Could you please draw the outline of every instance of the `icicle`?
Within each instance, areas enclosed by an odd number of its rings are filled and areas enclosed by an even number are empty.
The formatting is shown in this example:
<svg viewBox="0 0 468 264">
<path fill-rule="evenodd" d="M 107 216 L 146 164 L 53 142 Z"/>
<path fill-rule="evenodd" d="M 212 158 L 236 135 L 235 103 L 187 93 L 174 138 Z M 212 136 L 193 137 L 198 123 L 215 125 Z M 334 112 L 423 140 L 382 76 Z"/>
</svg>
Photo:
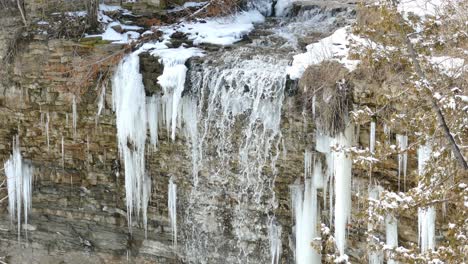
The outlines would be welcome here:
<svg viewBox="0 0 468 264">
<path fill-rule="evenodd" d="M 62 170 L 64 170 L 64 138 L 62 135 L 61 142 L 61 158 L 62 166 Z"/>
<path fill-rule="evenodd" d="M 131 233 L 132 227 L 132 215 L 138 216 L 142 213 L 146 212 L 148 204 L 144 192 L 148 191 L 145 182 L 145 148 L 147 129 L 146 106 L 146 97 L 141 74 L 139 72 L 139 58 L 137 53 L 132 53 L 122 60 L 119 64 L 112 81 L 112 90 L 113 108 L 116 114 L 117 136 L 120 156 L 124 162 L 127 215 L 129 228 Z"/>
<path fill-rule="evenodd" d="M 13 139 L 13 153 L 10 157 L 10 159 L 5 162 L 4 167 L 7 180 L 8 200 L 10 205 L 8 205 L 11 222 L 15 221 L 17 222 L 18 240 L 20 240 L 21 228 L 21 211 L 24 210 L 24 224 L 27 225 L 28 221 L 28 215 L 31 208 L 32 188 L 32 180 L 33 170 L 32 166 L 24 162 L 20 153 L 19 136 Z"/>
<path fill-rule="evenodd" d="M 369 263 L 370 264 L 382 264 L 384 260 L 383 252 L 379 251 L 372 251 L 368 253 Z M 376 186 L 369 190 L 369 200 L 375 200 L 379 199 L 380 194 L 383 190 L 384 189 L 380 186 Z M 374 227 L 372 223 L 368 223 L 368 230 L 369 232 L 373 232 Z M 369 210 L 369 214 L 373 213 L 370 208 Z M 370 242 L 375 244 L 375 242 L 374 241 Z"/>
<path fill-rule="evenodd" d="M 384 123 L 383 127 L 384 133 L 386 137 L 386 141 L 385 141 L 388 146 L 390 144 L 391 130 L 389 126 L 385 123 Z"/>
<path fill-rule="evenodd" d="M 396 134 L 396 139 L 399 153 L 398 156 L 398 188 L 400 191 L 400 180 L 401 172 L 403 172 L 404 180 L 404 185 L 403 190 L 406 190 L 406 184 L 407 164 L 407 157 L 408 137 L 405 135 Z"/>
<path fill-rule="evenodd" d="M 419 240 L 418 238 L 420 248 L 423 253 L 429 250 L 434 250 L 435 246 L 435 219 L 436 217 L 435 208 L 432 206 L 425 208 L 418 208 L 418 232 Z M 418 150 L 418 173 L 420 177 L 424 176 L 426 169 L 426 164 L 430 158 L 432 151 L 431 147 L 429 143 L 425 145 L 421 146 Z"/>
<path fill-rule="evenodd" d="M 318 189 L 323 189 L 325 184 L 324 181 L 324 177 L 322 168 L 322 164 L 320 160 L 319 159 L 315 161 L 313 171 L 313 186 Z"/>
<path fill-rule="evenodd" d="M 369 148 L 371 153 L 374 153 L 375 149 L 375 144 L 376 128 L 376 124 L 373 120 L 370 125 L 370 143 Z"/>
<path fill-rule="evenodd" d="M 291 186 L 293 212 L 295 217 L 295 233 L 296 243 L 295 256 L 297 264 L 316 264 L 320 263 L 320 256 L 311 246 L 317 234 L 316 230 L 317 222 L 317 209 L 316 190 L 313 190 L 311 180 L 307 179 L 305 183 L 305 191 L 304 186 L 300 185 Z"/>
<path fill-rule="evenodd" d="M 196 56 L 203 56 L 202 50 L 195 48 L 187 48 L 181 47 L 177 49 L 154 50 L 151 54 L 160 57 L 164 66 L 163 74 L 158 77 L 158 83 L 160 84 L 164 91 L 163 101 L 165 104 L 166 125 L 171 128 L 171 139 L 175 140 L 176 129 L 180 103 L 185 86 L 186 74 L 188 70 L 184 63 L 191 57 Z"/>
<path fill-rule="evenodd" d="M 171 177 L 169 181 L 168 190 L 168 204 L 169 218 L 171 223 L 171 227 L 173 239 L 173 246 L 175 251 L 177 248 L 177 185 L 173 183 L 173 178 Z"/>
<path fill-rule="evenodd" d="M 46 115 L 46 123 L 45 123 L 46 137 L 47 149 L 49 152 L 50 146 L 49 129 L 49 120 L 50 122 L 49 116 L 49 112 L 47 112 Z"/>
<path fill-rule="evenodd" d="M 341 256 L 345 258 L 346 236 L 346 229 L 349 216 L 350 218 L 351 206 L 351 192 L 352 160 L 348 157 L 346 155 L 342 149 L 332 152 L 334 166 L 335 188 L 335 206 L 334 210 L 335 214 L 334 218 L 335 236 L 337 247 Z M 344 134 L 337 135 L 332 141 L 332 145 L 336 145 L 340 148 L 350 147 L 353 136 L 353 127 L 349 125 Z"/>
<path fill-rule="evenodd" d="M 394 216 L 390 215 L 387 215 L 385 219 L 386 229 L 386 241 L 387 247 L 394 249 L 398 248 L 398 224 L 397 220 Z M 390 264 L 397 264 L 398 262 L 389 257 L 387 263 Z"/>
<path fill-rule="evenodd" d="M 314 180 L 312 176 L 320 172 L 312 172 L 311 163 L 312 165 L 312 154 L 308 151 L 306 151 L 304 159 L 305 175 L 304 186 L 293 186 L 291 190 L 292 192 L 293 210 L 295 217 L 296 250 L 295 255 L 297 264 L 316 264 L 321 263 L 321 259 L 320 255 L 311 245 L 316 244 L 314 241 L 318 235 L 317 224 L 318 226 L 318 214 L 317 189 L 314 185 Z"/>
<path fill-rule="evenodd" d="M 150 141 L 153 146 L 156 147 L 158 143 L 158 131 L 159 113 L 160 97 L 155 95 L 151 96 L 153 97 L 147 97 L 146 100 L 146 109 L 148 122 L 148 126 L 150 131 Z"/>
<path fill-rule="evenodd" d="M 73 94 L 72 103 L 72 119 L 73 135 L 74 139 L 76 138 L 77 122 L 78 117 L 77 110 L 76 96 L 74 95 Z"/>
<path fill-rule="evenodd" d="M 97 125 L 100 114 L 101 116 L 102 111 L 104 108 L 105 104 L 106 86 L 107 85 L 102 85 L 101 93 L 100 94 L 98 104 L 98 109 L 96 115 L 96 125 Z"/>
<path fill-rule="evenodd" d="M 151 180 L 149 176 L 147 175 L 145 175 L 143 183 L 143 191 L 142 196 L 143 194 L 142 201 L 142 209 L 143 223 L 145 231 L 145 239 L 147 236 L 147 231 L 148 227 L 147 220 L 147 206 L 150 200 L 151 196 L 151 188 L 152 190 Z"/>
<path fill-rule="evenodd" d="M 316 95 L 314 94 L 312 98 L 312 115 L 314 119 L 316 115 Z"/>
<path fill-rule="evenodd" d="M 268 230 L 269 236 L 270 244 L 271 264 L 279 264 L 280 262 L 282 247 L 281 237 L 282 229 L 281 225 L 278 224 L 274 218 L 270 221 Z"/>
</svg>

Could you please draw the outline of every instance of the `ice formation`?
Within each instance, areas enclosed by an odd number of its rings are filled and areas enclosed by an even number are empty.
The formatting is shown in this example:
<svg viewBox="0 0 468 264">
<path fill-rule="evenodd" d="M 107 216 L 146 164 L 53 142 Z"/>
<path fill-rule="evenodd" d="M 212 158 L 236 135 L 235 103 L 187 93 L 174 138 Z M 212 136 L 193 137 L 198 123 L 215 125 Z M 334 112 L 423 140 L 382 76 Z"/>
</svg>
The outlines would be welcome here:
<svg viewBox="0 0 468 264">
<path fill-rule="evenodd" d="M 76 137 L 77 121 L 78 120 L 77 107 L 76 97 L 77 96 L 73 95 L 72 102 L 72 121 L 73 135 L 74 139 Z"/>
<path fill-rule="evenodd" d="M 50 119 L 49 112 L 46 113 L 45 129 L 46 137 L 47 148 L 48 152 L 50 148 L 50 142 L 49 131 L 49 127 Z"/>
<path fill-rule="evenodd" d="M 375 144 L 376 128 L 376 124 L 373 120 L 370 125 L 370 142 L 369 149 L 371 153 L 374 153 L 375 149 Z"/>
<path fill-rule="evenodd" d="M 297 264 L 316 264 L 321 263 L 321 255 L 310 245 L 317 245 L 313 242 L 319 234 L 317 228 L 319 221 L 319 212 L 317 198 L 317 187 L 315 186 L 313 176 L 317 173 L 312 173 L 312 154 L 308 151 L 305 152 L 305 176 L 304 185 L 295 185 L 291 187 L 293 212 L 295 221 L 295 232 L 296 244 L 295 255 Z"/>
<path fill-rule="evenodd" d="M 32 189 L 33 171 L 33 167 L 22 159 L 20 149 L 19 136 L 13 139 L 13 154 L 9 157 L 11 158 L 4 163 L 4 168 L 7 179 L 8 203 L 8 208 L 11 222 L 16 221 L 17 223 L 18 240 L 20 239 L 21 229 L 22 210 L 23 210 L 24 224 L 28 225 L 28 215 L 31 208 Z"/>
<path fill-rule="evenodd" d="M 383 252 L 381 251 L 370 251 L 368 252 L 369 264 L 383 264 L 384 260 Z M 382 191 L 384 189 L 380 186 L 375 186 L 369 190 L 369 200 L 375 200 L 379 199 L 380 194 Z M 368 231 L 372 231 L 375 228 L 372 223 L 368 223 Z M 371 243 L 375 243 L 378 241 L 371 241 Z M 369 213 L 371 214 L 372 212 L 369 208 Z"/>
<path fill-rule="evenodd" d="M 241 41 L 244 36 L 254 29 L 254 24 L 264 22 L 265 20 L 264 16 L 257 10 L 251 10 L 238 13 L 228 17 L 207 19 L 202 22 L 192 22 L 182 23 L 178 28 L 170 28 L 165 31 L 168 33 L 178 31 L 188 34 L 188 38 L 193 41 L 193 45 L 210 44 L 226 46 L 234 44 L 236 42 Z"/>
<path fill-rule="evenodd" d="M 408 139 L 407 135 L 403 135 L 397 134 L 396 137 L 397 145 L 399 149 L 398 160 L 398 188 L 400 191 L 400 177 L 402 173 L 403 175 L 403 182 L 404 182 L 403 186 L 403 190 L 406 190 L 406 186 L 407 166 L 407 155 Z"/>
<path fill-rule="evenodd" d="M 394 216 L 390 215 L 387 215 L 385 219 L 386 229 L 386 243 L 387 247 L 394 249 L 398 248 L 398 224 L 397 220 Z M 388 264 L 397 264 L 398 262 L 389 257 L 387 261 Z"/>
<path fill-rule="evenodd" d="M 158 143 L 159 117 L 160 113 L 159 112 L 161 101 L 160 103 L 161 99 L 160 96 L 154 95 L 151 97 L 147 97 L 146 100 L 146 108 L 148 125 L 150 133 L 150 141 L 153 146 L 156 147 Z"/>
<path fill-rule="evenodd" d="M 348 157 L 343 149 L 337 149 L 332 152 L 333 160 L 333 169 L 335 180 L 335 201 L 334 216 L 335 238 L 338 250 L 341 256 L 345 255 L 347 222 L 350 216 L 351 208 L 351 187 L 352 165 L 352 161 L 350 157 Z M 338 135 L 332 139 L 331 145 L 341 148 L 351 147 L 353 136 L 353 127 L 349 125 L 345 132 Z"/>
<path fill-rule="evenodd" d="M 292 7 L 294 0 L 279 0 L 276 2 L 275 9 L 275 15 L 280 17 L 288 15 L 288 14 Z"/>
<path fill-rule="evenodd" d="M 169 181 L 168 190 L 168 204 L 169 218 L 171 223 L 171 227 L 173 239 L 173 245 L 175 250 L 177 247 L 177 186 L 174 182 L 172 176 Z"/>
<path fill-rule="evenodd" d="M 188 70 L 184 63 L 190 58 L 196 56 L 203 56 L 204 54 L 199 48 L 187 48 L 182 47 L 175 49 L 158 49 L 151 51 L 151 55 L 159 57 L 164 66 L 163 74 L 158 77 L 158 81 L 163 89 L 164 93 L 163 97 L 161 99 L 164 104 L 164 107 L 166 124 L 171 131 L 171 137 L 174 141 L 175 139 L 177 124 L 177 119 L 179 111 L 182 94 L 184 90 L 187 70 Z"/>
<path fill-rule="evenodd" d="M 270 221 L 268 233 L 269 233 L 270 248 L 271 260 L 271 264 L 279 264 L 280 262 L 282 247 L 281 237 L 282 229 L 281 225 L 277 224 L 274 218 Z"/>
<path fill-rule="evenodd" d="M 418 208 L 418 239 L 421 252 L 425 252 L 430 250 L 434 250 L 435 246 L 435 226 L 436 214 L 434 206 L 430 206 L 425 208 Z M 418 173 L 421 178 L 426 172 L 426 165 L 431 156 L 432 151 L 431 144 L 427 143 L 419 147 L 418 152 Z"/>
<path fill-rule="evenodd" d="M 147 129 L 146 108 L 146 99 L 142 76 L 139 71 L 139 58 L 137 53 L 132 53 L 120 62 L 113 78 L 112 84 L 113 93 L 112 94 L 113 108 L 116 114 L 117 136 L 120 156 L 124 162 L 126 198 L 128 223 L 130 231 L 132 228 L 132 215 L 139 217 L 142 212 L 144 221 L 146 220 L 147 203 L 143 194 L 146 189 L 145 181 L 145 146 Z"/>
</svg>

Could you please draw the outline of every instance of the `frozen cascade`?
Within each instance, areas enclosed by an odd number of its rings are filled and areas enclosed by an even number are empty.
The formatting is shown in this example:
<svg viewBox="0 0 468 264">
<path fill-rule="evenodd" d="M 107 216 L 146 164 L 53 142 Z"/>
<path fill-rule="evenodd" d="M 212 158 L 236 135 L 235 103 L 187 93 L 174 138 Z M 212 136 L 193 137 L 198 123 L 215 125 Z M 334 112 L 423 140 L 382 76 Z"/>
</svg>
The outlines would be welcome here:
<svg viewBox="0 0 468 264">
<path fill-rule="evenodd" d="M 342 148 L 351 147 L 353 136 L 353 126 L 349 125 L 344 133 L 338 135 L 332 139 L 331 146 L 335 146 L 339 148 L 332 152 L 333 160 L 333 169 L 335 180 L 335 201 L 334 216 L 335 238 L 338 250 L 341 256 L 345 256 L 347 223 L 350 216 L 351 208 L 351 186 L 352 166 L 352 162 L 351 158 L 347 156 L 345 152 Z"/>
<path fill-rule="evenodd" d="M 295 222 L 295 233 L 296 243 L 295 256 L 297 264 L 316 264 L 321 263 L 321 255 L 310 245 L 313 244 L 319 233 L 317 229 L 319 216 L 318 212 L 317 191 L 317 187 L 314 185 L 315 179 L 311 178 L 319 173 L 312 173 L 311 165 L 312 163 L 312 156 L 310 152 L 306 150 L 305 157 L 305 178 L 304 185 L 295 185 L 291 187 L 292 197 L 292 205 Z"/>
<path fill-rule="evenodd" d="M 168 204 L 169 218 L 171 223 L 171 227 L 173 239 L 173 245 L 175 250 L 177 247 L 177 185 L 173 183 L 173 178 L 171 177 L 169 181 L 168 190 Z"/>
<path fill-rule="evenodd" d="M 372 121 L 370 125 L 370 142 L 369 149 L 371 153 L 374 153 L 375 149 L 375 143 L 376 129 L 376 125 L 375 121 Z"/>
<path fill-rule="evenodd" d="M 127 213 L 129 229 L 132 230 L 132 215 L 139 217 L 141 212 L 143 215 L 143 220 L 146 221 L 147 201 L 148 197 L 144 197 L 148 185 L 145 173 L 145 147 L 147 126 L 146 111 L 146 98 L 142 80 L 142 76 L 139 72 L 139 58 L 137 53 L 132 53 L 123 59 L 118 66 L 112 81 L 112 93 L 113 109 L 116 114 L 117 137 L 118 139 L 119 153 L 124 162 Z"/>
<path fill-rule="evenodd" d="M 385 219 L 386 229 L 386 243 L 387 247 L 394 249 L 398 247 L 398 224 L 397 219 L 393 216 L 391 215 L 387 215 Z M 394 260 L 390 257 L 387 262 L 389 264 L 397 264 L 398 262 Z"/>
<path fill-rule="evenodd" d="M 368 253 L 369 263 L 370 264 L 383 264 L 384 260 L 383 252 L 379 251 L 371 251 Z M 379 199 L 380 194 L 383 190 L 384 189 L 380 186 L 375 186 L 369 190 L 369 200 L 375 200 Z M 374 227 L 372 223 L 368 223 L 368 231 L 373 231 Z M 375 243 L 378 241 L 371 241 L 371 243 Z M 373 212 L 368 212 L 371 213 Z"/>
<path fill-rule="evenodd" d="M 28 225 L 28 213 L 31 208 L 32 193 L 33 167 L 22 159 L 20 149 L 19 136 L 13 139 L 13 154 L 9 157 L 11 158 L 4 163 L 4 168 L 7 180 L 8 202 L 8 208 L 11 222 L 16 221 L 17 223 L 18 240 L 20 240 L 22 211 L 24 212 L 24 224 Z"/>
<path fill-rule="evenodd" d="M 192 207 L 185 212 L 184 225 L 193 230 L 187 234 L 189 240 L 186 244 L 186 255 L 194 262 L 207 262 L 198 252 L 216 252 L 221 245 L 226 244 L 226 240 L 218 240 L 218 236 L 210 234 L 224 231 L 206 226 L 205 220 L 198 220 L 196 215 L 210 215 L 214 221 L 221 222 L 225 214 L 231 215 L 232 232 L 235 238 L 228 242 L 236 254 L 228 257 L 239 263 L 254 263 L 250 256 L 259 252 L 253 252 L 248 241 L 255 241 L 267 235 L 255 225 L 246 224 L 252 221 L 265 221 L 265 215 L 271 213 L 277 205 L 273 190 L 276 173 L 276 161 L 281 153 L 279 149 L 281 141 L 280 123 L 286 77 L 284 73 L 287 66 L 288 60 L 276 60 L 270 57 L 255 55 L 246 60 L 241 53 L 247 50 L 240 49 L 233 53 L 226 53 L 218 65 L 204 64 L 201 71 L 191 71 L 190 79 L 197 96 L 206 103 L 198 107 L 198 117 L 183 117 L 187 120 L 193 120 L 195 129 L 198 119 L 198 140 L 194 157 L 194 175 L 199 167 L 206 173 L 200 176 L 199 184 L 195 185 L 189 200 Z M 200 206 L 218 197 L 223 196 L 228 192 L 235 202 L 218 211 L 209 206 Z M 252 208 L 256 208 L 262 203 L 262 208 L 255 209 L 264 212 L 252 214 Z M 209 185 L 220 185 L 226 186 L 214 191 Z M 217 159 L 207 159 L 212 153 L 216 153 Z M 265 251 L 261 254 L 267 258 L 271 252 Z"/>
<path fill-rule="evenodd" d="M 73 135 L 74 139 L 76 137 L 77 123 L 78 116 L 77 111 L 77 106 L 76 97 L 77 96 L 73 95 L 72 102 L 72 119 Z"/>
<path fill-rule="evenodd" d="M 429 250 L 433 250 L 435 247 L 435 219 L 436 217 L 435 208 L 432 206 L 425 208 L 418 208 L 418 233 L 419 239 L 418 239 L 421 252 L 425 252 Z M 425 168 L 426 164 L 431 157 L 432 149 L 429 143 L 426 144 L 419 147 L 418 152 L 418 173 L 420 177 L 424 176 L 426 170 Z"/>
<path fill-rule="evenodd" d="M 403 135 L 397 134 L 396 137 L 397 145 L 399 150 L 398 159 L 398 186 L 400 190 L 400 179 L 401 173 L 403 173 L 404 181 L 403 190 L 406 190 L 406 185 L 407 165 L 407 155 L 408 139 L 407 135 Z"/>
</svg>

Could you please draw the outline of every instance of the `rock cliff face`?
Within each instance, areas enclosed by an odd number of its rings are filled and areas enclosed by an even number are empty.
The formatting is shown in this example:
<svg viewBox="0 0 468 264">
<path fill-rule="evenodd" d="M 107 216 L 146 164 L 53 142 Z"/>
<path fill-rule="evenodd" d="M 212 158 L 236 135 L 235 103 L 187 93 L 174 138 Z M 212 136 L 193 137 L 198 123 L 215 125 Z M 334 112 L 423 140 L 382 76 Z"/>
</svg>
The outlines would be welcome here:
<svg viewBox="0 0 468 264">
<path fill-rule="evenodd" d="M 35 167 L 32 211 L 19 243 L 7 215 L 5 203 L 0 204 L 0 257 L 5 257 L 8 263 L 172 263 L 267 263 L 271 262 L 269 235 L 272 225 L 281 226 L 282 255 L 280 263 L 293 263 L 293 253 L 290 246 L 294 238 L 289 186 L 304 177 L 304 152 L 313 148 L 316 139 L 313 118 L 304 112 L 303 100 L 294 85 L 287 81 L 284 70 L 295 51 L 275 34 L 275 28 L 280 27 L 281 19 L 272 18 L 252 32 L 243 42 L 227 48 L 206 47 L 206 57 L 189 59 L 189 68 L 183 100 L 194 100 L 198 131 L 201 141 L 195 145 L 180 129 L 174 142 L 164 128 L 160 128 L 158 148 L 147 147 L 146 170 L 151 179 L 152 191 L 148 214 L 148 230 L 146 239 L 140 221 L 134 220 L 133 234 L 128 232 L 123 171 L 117 145 L 115 116 L 112 110 L 112 91 L 110 82 L 100 80 L 112 76 L 115 66 L 127 51 L 120 45 L 97 43 L 85 43 L 74 40 L 52 38 L 39 32 L 21 31 L 21 19 L 14 13 L 0 14 L 0 58 L 3 62 L 0 72 L 3 76 L 0 83 L 0 161 L 4 162 L 10 155 L 13 136 L 19 134 L 22 156 Z M 352 7 L 321 8 L 308 6 L 317 18 L 316 24 L 302 40 L 309 44 L 314 37 L 326 35 L 338 26 L 346 24 L 353 16 Z M 163 69 L 159 61 L 142 53 L 140 62 L 147 96 L 162 93 L 156 81 Z M 177 184 L 179 250 L 174 251 L 171 226 L 168 217 L 168 184 L 171 176 Z M 365 252 L 358 237 L 361 231 L 352 229 L 350 241 L 351 255 L 357 259 Z M 362 129 L 360 140 L 364 145 L 368 142 L 366 129 Z M 356 186 L 368 176 L 356 172 Z M 256 101 L 266 94 L 272 98 L 270 102 Z M 381 174 L 394 173 L 394 164 Z M 360 91 L 355 100 L 365 100 Z M 256 117 L 264 123 L 250 121 Z M 246 180 L 243 175 L 255 176 Z M 243 106 L 247 110 L 238 115 Z M 103 109 L 98 115 L 99 104 Z M 195 174 L 198 184 L 194 183 Z"/>
</svg>

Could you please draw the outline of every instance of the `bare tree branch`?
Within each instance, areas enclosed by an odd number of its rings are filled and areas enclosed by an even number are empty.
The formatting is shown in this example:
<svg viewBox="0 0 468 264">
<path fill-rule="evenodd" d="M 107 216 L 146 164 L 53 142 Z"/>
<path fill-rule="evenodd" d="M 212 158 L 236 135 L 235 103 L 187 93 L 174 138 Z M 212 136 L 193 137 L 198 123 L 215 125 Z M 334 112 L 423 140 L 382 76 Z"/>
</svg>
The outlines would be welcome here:
<svg viewBox="0 0 468 264">
<path fill-rule="evenodd" d="M 431 99 L 431 103 L 432 109 L 436 112 L 439 125 L 443 129 L 445 136 L 449 142 L 452 150 L 459 164 L 464 170 L 468 170 L 468 165 L 461 152 L 459 147 L 451 133 L 441 109 L 437 103 L 435 96 L 430 95 Z M 404 39 L 415 69 L 416 73 L 420 79 L 428 81 L 421 67 L 412 43 L 408 36 L 402 32 L 402 36 Z"/>
</svg>

